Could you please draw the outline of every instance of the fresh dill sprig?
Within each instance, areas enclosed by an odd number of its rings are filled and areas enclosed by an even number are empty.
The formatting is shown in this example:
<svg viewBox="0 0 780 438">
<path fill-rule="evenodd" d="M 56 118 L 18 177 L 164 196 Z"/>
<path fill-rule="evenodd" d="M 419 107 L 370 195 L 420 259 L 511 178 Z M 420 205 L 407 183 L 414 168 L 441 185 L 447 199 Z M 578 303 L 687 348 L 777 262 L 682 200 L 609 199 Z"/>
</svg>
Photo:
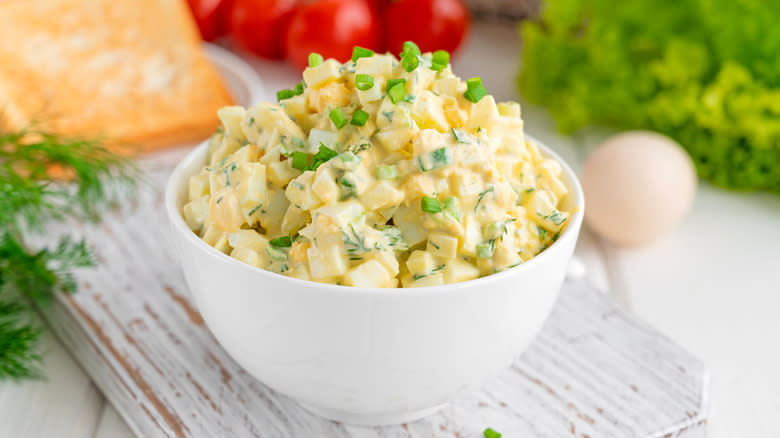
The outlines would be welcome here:
<svg viewBox="0 0 780 438">
<path fill-rule="evenodd" d="M 40 368 L 41 356 L 35 353 L 37 341 L 41 330 L 30 323 L 29 310 L 19 303 L 13 302 L 0 302 L 0 378 L 32 378 L 41 376 Z"/>
<path fill-rule="evenodd" d="M 35 352 L 40 330 L 30 322 L 29 314 L 35 305 L 44 306 L 51 302 L 57 292 L 74 293 L 78 287 L 72 274 L 72 268 L 94 265 L 94 259 L 85 242 L 64 238 L 53 248 L 31 249 L 24 238 L 32 233 L 41 233 L 47 221 L 71 218 L 92 221 L 97 220 L 101 211 L 120 196 L 133 188 L 138 171 L 129 160 L 108 150 L 100 140 L 69 138 L 32 127 L 14 131 L 3 130 L 0 126 L 0 379 L 38 376 L 41 357 Z"/>
</svg>

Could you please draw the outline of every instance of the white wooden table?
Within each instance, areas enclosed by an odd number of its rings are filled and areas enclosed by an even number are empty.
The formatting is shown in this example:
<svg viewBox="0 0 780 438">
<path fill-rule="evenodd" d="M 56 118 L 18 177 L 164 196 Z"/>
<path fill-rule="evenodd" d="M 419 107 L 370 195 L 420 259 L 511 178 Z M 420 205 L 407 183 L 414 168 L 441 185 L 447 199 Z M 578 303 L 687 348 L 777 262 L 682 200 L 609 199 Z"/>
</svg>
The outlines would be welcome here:
<svg viewBox="0 0 780 438">
<path fill-rule="evenodd" d="M 780 409 L 780 319 L 777 314 L 780 304 L 780 197 L 726 192 L 702 183 L 692 212 L 681 226 L 663 240 L 645 248 L 632 250 L 617 249 L 584 230 L 576 252 L 587 265 L 587 275 L 591 281 L 705 361 L 712 375 L 711 411 L 708 434 L 711 438 L 780 436 L 780 425 L 775 418 Z M 120 438 L 133 436 L 116 412 L 59 342 L 48 334 L 45 339 L 47 381 L 12 383 L 0 383 L 0 437 L 27 437 Z M 477 23 L 469 43 L 455 62 L 455 72 L 464 77 L 480 75 L 490 91 L 500 100 L 518 99 L 514 81 L 520 44 L 513 27 L 491 23 Z M 597 142 L 598 134 L 569 138 L 555 134 L 550 120 L 542 110 L 524 104 L 523 111 L 527 131 L 560 152 L 575 167 L 580 166 L 587 150 Z M 270 92 L 296 83 L 296 73 L 285 65 L 252 60 Z"/>
</svg>

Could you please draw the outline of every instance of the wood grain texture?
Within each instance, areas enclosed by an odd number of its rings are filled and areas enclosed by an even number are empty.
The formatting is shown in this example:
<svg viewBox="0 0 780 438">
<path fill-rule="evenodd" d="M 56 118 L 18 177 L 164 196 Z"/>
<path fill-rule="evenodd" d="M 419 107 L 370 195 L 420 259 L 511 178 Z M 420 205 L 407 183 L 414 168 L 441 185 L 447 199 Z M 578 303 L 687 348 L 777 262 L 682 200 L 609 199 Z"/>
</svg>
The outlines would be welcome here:
<svg viewBox="0 0 780 438">
<path fill-rule="evenodd" d="M 117 412 L 111 403 L 105 403 L 102 410 L 101 416 L 97 425 L 95 433 L 89 438 L 132 438 L 136 435 L 130 429 Z"/>
<path fill-rule="evenodd" d="M 167 225 L 162 204 L 162 189 L 169 167 L 159 165 L 147 173 L 149 184 L 142 189 L 137 200 L 122 211 L 109 214 L 101 225 L 65 225 L 60 231 L 83 236 L 94 248 L 100 263 L 97 269 L 79 271 L 80 294 L 60 299 L 44 315 L 134 432 L 140 436 L 184 437 L 189 436 L 338 437 L 473 437 L 489 425 L 508 436 L 647 437 L 675 436 L 698 428 L 705 421 L 706 379 L 701 362 L 610 302 L 608 298 L 583 282 L 568 282 L 551 317 L 538 339 L 511 367 L 475 393 L 465 394 L 439 413 L 422 421 L 393 427 L 369 428 L 348 426 L 321 419 L 248 375 L 220 348 L 192 304 L 171 246 L 166 242 Z"/>
</svg>

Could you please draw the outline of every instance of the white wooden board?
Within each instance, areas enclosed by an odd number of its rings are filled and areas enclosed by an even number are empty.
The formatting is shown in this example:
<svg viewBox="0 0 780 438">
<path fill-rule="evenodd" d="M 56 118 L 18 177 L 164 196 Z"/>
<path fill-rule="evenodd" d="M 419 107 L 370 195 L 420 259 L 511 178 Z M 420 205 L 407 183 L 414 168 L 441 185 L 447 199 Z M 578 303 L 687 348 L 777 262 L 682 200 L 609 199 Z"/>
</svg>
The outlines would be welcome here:
<svg viewBox="0 0 780 438">
<path fill-rule="evenodd" d="M 449 407 L 428 419 L 396 427 L 366 428 L 347 426 L 321 419 L 246 374 L 217 344 L 191 301 L 171 246 L 166 242 L 167 225 L 162 206 L 162 188 L 169 168 L 156 161 L 158 168 L 150 171 L 136 203 L 119 212 L 110 213 L 102 224 L 65 226 L 60 231 L 84 237 L 96 251 L 100 267 L 79 272 L 80 294 L 62 298 L 44 314 L 52 326 L 129 425 L 139 436 L 149 436 L 378 437 L 402 436 L 475 437 L 488 425 L 508 436 L 655 437 L 672 436 L 698 429 L 706 419 L 706 373 L 698 360 L 620 308 L 584 282 L 568 282 L 551 317 L 538 339 L 511 367 L 475 393 L 464 394 Z"/>
</svg>

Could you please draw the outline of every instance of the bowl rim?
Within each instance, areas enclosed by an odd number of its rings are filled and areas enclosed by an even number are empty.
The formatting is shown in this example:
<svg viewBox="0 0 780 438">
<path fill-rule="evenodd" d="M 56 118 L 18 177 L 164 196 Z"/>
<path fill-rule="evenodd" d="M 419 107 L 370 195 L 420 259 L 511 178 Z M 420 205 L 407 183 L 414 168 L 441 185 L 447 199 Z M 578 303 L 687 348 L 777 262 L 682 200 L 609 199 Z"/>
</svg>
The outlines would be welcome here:
<svg viewBox="0 0 780 438">
<path fill-rule="evenodd" d="M 167 182 L 165 192 L 165 205 L 169 221 L 173 232 L 178 234 L 197 248 L 218 261 L 235 265 L 237 269 L 249 270 L 257 275 L 273 280 L 290 281 L 292 286 L 299 286 L 303 288 L 314 288 L 340 294 L 353 295 L 391 294 L 395 296 L 417 296 L 483 288 L 494 282 L 509 276 L 518 275 L 537 266 L 553 256 L 553 252 L 561 251 L 565 244 L 577 237 L 583 221 L 585 206 L 585 198 L 581 184 L 572 168 L 556 153 L 540 141 L 525 133 L 525 139 L 531 142 L 541 150 L 545 156 L 555 159 L 559 164 L 571 183 L 566 185 L 575 196 L 575 212 L 558 240 L 528 261 L 503 271 L 475 279 L 442 285 L 411 288 L 367 288 L 318 282 L 290 277 L 247 264 L 228 255 L 209 245 L 188 228 L 176 203 L 176 190 L 182 179 L 192 175 L 185 175 L 185 169 L 189 167 L 207 151 L 209 140 L 205 141 L 188 153 L 175 167 Z M 574 246 L 577 242 L 571 242 Z"/>
</svg>

